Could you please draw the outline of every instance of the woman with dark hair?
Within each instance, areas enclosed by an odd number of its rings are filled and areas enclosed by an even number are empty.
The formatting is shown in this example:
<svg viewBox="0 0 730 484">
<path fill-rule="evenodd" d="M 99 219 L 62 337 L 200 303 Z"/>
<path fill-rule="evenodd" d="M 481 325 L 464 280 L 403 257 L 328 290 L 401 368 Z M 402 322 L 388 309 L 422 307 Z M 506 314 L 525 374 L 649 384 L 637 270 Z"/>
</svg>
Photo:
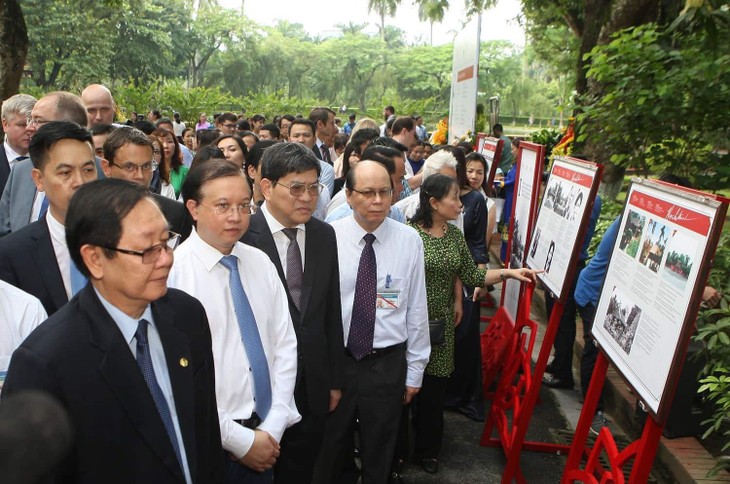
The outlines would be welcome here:
<svg viewBox="0 0 730 484">
<path fill-rule="evenodd" d="M 197 149 L 196 143 L 197 139 L 195 134 L 195 130 L 192 128 L 185 128 L 182 133 L 181 137 L 183 143 L 194 156 Z"/>
<path fill-rule="evenodd" d="M 445 404 L 446 408 L 453 408 L 475 421 L 484 421 L 484 407 L 481 383 L 480 310 L 480 301 L 489 290 L 471 286 L 465 284 L 461 293 L 463 314 L 461 322 L 455 332 L 455 346 L 454 371 L 450 379 Z M 466 242 L 473 259 L 479 268 L 486 269 L 489 258 L 487 240 L 488 211 L 485 197 L 470 184 L 469 170 L 474 168 L 473 164 L 479 162 L 473 160 L 472 154 L 481 157 L 478 153 L 471 153 L 465 157 L 465 166 L 457 165 L 457 172 L 460 187 L 460 200 L 463 206 L 463 229 Z M 471 156 L 472 162 L 467 161 Z"/>
<path fill-rule="evenodd" d="M 153 134 L 148 136 L 153 145 L 153 161 L 156 167 L 155 172 L 150 183 L 150 188 L 153 192 L 174 200 L 178 199 L 170 182 L 169 163 L 166 162 L 166 158 L 163 146 L 163 141 L 157 136 Z"/>
<path fill-rule="evenodd" d="M 225 156 L 222 150 L 216 146 L 212 145 L 208 145 L 200 149 L 196 154 L 191 163 L 190 171 L 192 171 L 198 166 L 210 160 L 215 159 L 225 159 Z"/>
<path fill-rule="evenodd" d="M 167 182 L 174 188 L 174 198 L 177 199 L 184 180 L 189 170 L 183 163 L 181 150 L 178 142 L 172 131 L 165 128 L 157 128 L 152 134 L 159 138 L 162 143 L 162 147 L 164 155 L 160 166 L 164 165 L 169 175 L 169 179 Z"/>
<path fill-rule="evenodd" d="M 238 166 L 243 170 L 248 154 L 248 148 L 242 139 L 236 135 L 223 135 L 218 138 L 214 144 L 223 151 L 225 158 Z"/>
<path fill-rule="evenodd" d="M 418 232 L 424 244 L 427 296 L 429 321 L 443 321 L 445 337 L 443 344 L 432 345 L 430 359 L 425 371 L 421 389 L 415 399 L 414 412 L 414 424 L 416 432 L 415 457 L 427 473 L 438 472 L 438 458 L 443 436 L 443 408 L 448 379 L 454 368 L 454 303 L 454 286 L 457 276 L 467 285 L 483 287 L 510 278 L 529 282 L 535 280 L 535 271 L 524 269 L 485 270 L 477 267 L 461 232 L 458 228 L 448 222 L 456 219 L 461 212 L 460 188 L 457 182 L 448 176 L 436 174 L 427 178 L 421 187 L 419 207 L 410 223 Z"/>
</svg>

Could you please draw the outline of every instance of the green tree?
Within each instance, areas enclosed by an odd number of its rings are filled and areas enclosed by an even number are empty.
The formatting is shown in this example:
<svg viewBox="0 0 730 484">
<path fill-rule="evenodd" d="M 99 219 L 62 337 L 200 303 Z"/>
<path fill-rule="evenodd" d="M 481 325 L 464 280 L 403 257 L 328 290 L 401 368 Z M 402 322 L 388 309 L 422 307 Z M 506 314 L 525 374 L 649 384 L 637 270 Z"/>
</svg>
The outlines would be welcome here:
<svg viewBox="0 0 730 484">
<path fill-rule="evenodd" d="M 448 0 L 421 0 L 417 3 L 419 7 L 418 12 L 419 21 L 428 21 L 430 28 L 430 45 L 433 46 L 433 29 L 434 23 L 439 23 L 443 21 L 446 11 L 448 10 L 449 4 Z"/>
</svg>

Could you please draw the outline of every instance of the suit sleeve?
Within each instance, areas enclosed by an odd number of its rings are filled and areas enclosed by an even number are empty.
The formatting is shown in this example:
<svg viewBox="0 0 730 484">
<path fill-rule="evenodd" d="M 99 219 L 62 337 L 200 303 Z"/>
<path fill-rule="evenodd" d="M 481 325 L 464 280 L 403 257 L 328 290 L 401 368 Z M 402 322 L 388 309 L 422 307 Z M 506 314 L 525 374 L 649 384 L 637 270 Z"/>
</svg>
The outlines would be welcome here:
<svg viewBox="0 0 730 484">
<path fill-rule="evenodd" d="M 14 177 L 14 171 L 11 171 L 1 196 L 0 199 L 0 237 L 9 234 L 11 231 L 10 216 L 10 195 Z"/>
<path fill-rule="evenodd" d="M 326 331 L 329 356 L 330 372 L 330 389 L 341 389 L 345 387 L 344 375 L 343 370 L 345 361 L 344 342 L 342 323 L 339 268 L 338 253 L 334 231 L 330 227 L 331 241 L 330 252 L 333 258 L 331 269 L 329 291 L 327 298 Z"/>
</svg>

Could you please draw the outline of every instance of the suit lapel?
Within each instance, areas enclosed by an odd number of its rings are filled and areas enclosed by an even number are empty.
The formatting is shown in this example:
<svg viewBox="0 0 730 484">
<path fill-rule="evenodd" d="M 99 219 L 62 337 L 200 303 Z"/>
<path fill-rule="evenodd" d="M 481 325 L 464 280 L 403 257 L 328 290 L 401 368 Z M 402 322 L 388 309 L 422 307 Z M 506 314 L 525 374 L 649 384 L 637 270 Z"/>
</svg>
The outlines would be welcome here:
<svg viewBox="0 0 730 484">
<path fill-rule="evenodd" d="M 162 342 L 168 369 L 179 424 L 185 447 L 188 464 L 191 476 L 197 476 L 197 462 L 195 458 L 198 452 L 196 448 L 195 415 L 195 403 L 193 397 L 195 393 L 194 378 L 194 367 L 191 356 L 187 336 L 176 328 L 174 321 L 174 314 L 169 305 L 164 302 L 158 301 L 152 305 L 156 325 Z M 190 363 L 183 364 L 184 360 Z"/>
<path fill-rule="evenodd" d="M 79 294 L 79 305 L 86 314 L 89 323 L 91 344 L 97 347 L 104 353 L 99 368 L 102 377 L 129 418 L 130 422 L 150 448 L 179 480 L 185 480 L 182 471 L 153 399 L 136 361 L 118 327 L 96 296 L 93 287 L 89 284 Z"/>
<path fill-rule="evenodd" d="M 302 315 L 306 314 L 307 309 L 315 283 L 318 270 L 319 254 L 318 252 L 320 248 L 317 247 L 318 229 L 315 223 L 310 222 L 306 223 L 305 264 L 302 287 L 301 311 Z"/>
<path fill-rule="evenodd" d="M 9 176 L 10 172 L 10 168 L 4 148 L 0 152 L 0 193 L 5 185 Z"/>
<path fill-rule="evenodd" d="M 68 302 L 68 298 L 62 278 L 46 221 L 43 219 L 34 224 L 34 232 L 31 237 L 37 242 L 32 247 L 33 255 L 38 265 L 39 275 L 51 298 L 57 310 Z"/>
</svg>

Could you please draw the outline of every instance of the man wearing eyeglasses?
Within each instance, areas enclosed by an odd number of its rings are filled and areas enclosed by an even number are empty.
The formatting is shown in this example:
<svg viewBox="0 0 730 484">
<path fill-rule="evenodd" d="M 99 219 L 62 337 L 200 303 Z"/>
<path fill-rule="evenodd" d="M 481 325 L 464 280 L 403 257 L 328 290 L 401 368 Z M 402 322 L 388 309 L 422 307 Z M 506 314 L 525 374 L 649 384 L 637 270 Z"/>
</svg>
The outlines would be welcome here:
<svg viewBox="0 0 730 484">
<path fill-rule="evenodd" d="M 10 174 L 0 200 L 0 236 L 6 235 L 42 218 L 46 213 L 48 206 L 44 193 L 36 188 L 31 175 L 33 164 L 31 160 L 24 160 L 17 163 Z M 86 126 L 88 121 L 86 109 L 80 97 L 68 92 L 58 91 L 46 95 L 36 102 L 27 121 L 27 131 L 32 138 L 43 125 L 51 121 L 68 121 L 76 123 L 80 126 Z M 103 178 L 97 159 L 97 175 Z"/>
<path fill-rule="evenodd" d="M 372 161 L 362 161 L 353 167 L 346 176 L 347 201 L 354 211 L 351 216 L 331 223 L 337 236 L 345 359 L 344 378 L 346 383 L 338 408 L 328 417 L 323 445 L 314 482 L 325 484 L 342 482 L 341 472 L 347 457 L 352 451 L 354 422 L 359 422 L 362 483 L 383 483 L 388 481 L 403 404 L 409 403 L 421 387 L 424 369 L 430 354 L 430 348 L 424 265 L 424 251 L 421 239 L 412 228 L 388 218 L 393 191 L 393 183 L 387 169 L 382 164 Z"/>
<path fill-rule="evenodd" d="M 31 176 L 38 190 L 45 193 L 45 198 L 48 202 L 48 209 L 45 216 L 0 240 L 0 278 L 38 298 L 49 315 L 53 314 L 86 284 L 86 280 L 71 261 L 65 235 L 65 222 L 69 201 L 77 189 L 84 184 L 97 179 L 97 174 L 92 143 L 92 136 L 88 130 L 74 123 L 61 121 L 45 123 L 34 135 L 28 148 L 33 164 Z"/>
<path fill-rule="evenodd" d="M 237 124 L 238 118 L 234 113 L 230 112 L 224 112 L 216 118 L 215 123 L 216 129 L 220 130 L 222 135 L 231 134 L 229 135 L 236 134 Z"/>
<path fill-rule="evenodd" d="M 272 482 L 272 468 L 280 455 L 280 442 L 286 428 L 301 420 L 293 396 L 297 370 L 297 342 L 287 303 L 287 294 L 272 263 L 264 253 L 239 241 L 249 226 L 251 193 L 248 183 L 239 166 L 228 161 L 212 160 L 190 171 L 182 187 L 182 195 L 186 206 L 195 221 L 195 229 L 188 240 L 177 249 L 169 284 L 184 291 L 200 300 L 205 308 L 211 328 L 220 429 L 223 449 L 227 452 L 227 483 L 245 483 Z"/>
<path fill-rule="evenodd" d="M 250 226 L 242 241 L 264 251 L 273 263 L 286 290 L 289 310 L 297 335 L 298 345 L 298 370 L 294 396 L 302 420 L 286 431 L 281 443 L 281 456 L 274 470 L 276 481 L 283 483 L 311 483 L 314 465 L 322 442 L 326 416 L 337 407 L 344 384 L 342 370 L 344 359 L 336 240 L 332 227 L 312 216 L 323 187 L 318 181 L 320 163 L 311 150 L 299 143 L 280 143 L 268 148 L 260 161 L 261 187 L 265 202 L 251 218 Z"/>
<path fill-rule="evenodd" d="M 74 447 L 48 477 L 48 482 L 89 483 L 149 483 L 164 484 L 223 483 L 224 461 L 217 418 L 211 335 L 203 306 L 191 296 L 166 287 L 177 236 L 169 232 L 165 218 L 149 192 L 140 185 L 121 180 L 103 180 L 85 184 L 74 194 L 68 207 L 66 238 L 72 262 L 91 282 L 63 308 L 36 329 L 13 354 L 3 390 L 3 397 L 29 390 L 41 390 L 58 399 L 67 411 L 74 431 Z"/>
<path fill-rule="evenodd" d="M 157 164 L 153 161 L 154 148 L 152 142 L 142 131 L 131 127 L 122 127 L 114 130 L 107 138 L 103 145 L 104 157 L 101 163 L 102 168 L 107 177 L 125 179 L 148 188 Z M 174 232 L 181 234 L 183 241 L 188 237 L 192 229 L 192 221 L 189 214 L 182 203 L 176 201 L 158 194 L 152 194 L 160 207 Z"/>
</svg>

